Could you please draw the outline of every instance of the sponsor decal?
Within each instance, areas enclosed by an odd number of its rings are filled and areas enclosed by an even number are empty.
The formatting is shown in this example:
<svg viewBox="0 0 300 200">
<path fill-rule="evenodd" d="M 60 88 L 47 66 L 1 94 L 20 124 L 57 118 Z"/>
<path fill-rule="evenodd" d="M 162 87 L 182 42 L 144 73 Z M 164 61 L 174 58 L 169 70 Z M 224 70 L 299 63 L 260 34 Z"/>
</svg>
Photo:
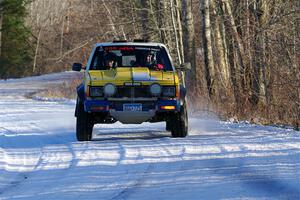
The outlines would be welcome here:
<svg viewBox="0 0 300 200">
<path fill-rule="evenodd" d="M 116 50 L 125 51 L 134 51 L 135 49 L 135 47 L 123 46 L 118 47 L 120 46 L 110 46 L 108 47 L 104 47 L 105 51 L 112 51 Z"/>
</svg>

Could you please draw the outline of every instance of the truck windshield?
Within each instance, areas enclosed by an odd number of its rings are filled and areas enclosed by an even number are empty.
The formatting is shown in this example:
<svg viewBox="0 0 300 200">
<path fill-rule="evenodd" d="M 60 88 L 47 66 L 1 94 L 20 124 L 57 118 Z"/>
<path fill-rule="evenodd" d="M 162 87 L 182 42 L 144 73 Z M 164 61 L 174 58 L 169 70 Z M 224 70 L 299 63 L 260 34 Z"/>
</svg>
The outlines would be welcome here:
<svg viewBox="0 0 300 200">
<path fill-rule="evenodd" d="M 104 47 L 97 47 L 91 63 L 90 70 L 107 70 L 112 68 L 131 67 L 146 67 L 151 70 L 155 70 L 172 71 L 171 63 L 165 49 L 160 47 L 138 46 L 106 46 Z"/>
</svg>

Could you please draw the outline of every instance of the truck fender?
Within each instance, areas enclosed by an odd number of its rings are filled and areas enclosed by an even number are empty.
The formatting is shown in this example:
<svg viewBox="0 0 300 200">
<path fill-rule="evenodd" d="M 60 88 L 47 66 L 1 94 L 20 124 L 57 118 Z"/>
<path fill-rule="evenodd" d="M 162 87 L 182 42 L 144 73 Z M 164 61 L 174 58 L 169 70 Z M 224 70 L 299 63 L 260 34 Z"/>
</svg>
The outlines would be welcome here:
<svg viewBox="0 0 300 200">
<path fill-rule="evenodd" d="M 83 103 L 85 99 L 84 90 L 84 84 L 82 83 L 78 86 L 77 87 L 77 94 L 79 101 Z"/>
<path fill-rule="evenodd" d="M 186 92 L 186 87 L 185 87 L 182 85 L 180 85 L 180 98 L 181 106 L 185 100 L 187 91 Z"/>
<path fill-rule="evenodd" d="M 79 109 L 78 108 L 79 104 L 83 104 L 85 99 L 84 90 L 84 84 L 82 83 L 78 86 L 77 87 L 77 99 L 75 111 L 75 117 L 79 116 L 78 115 L 78 113 Z"/>
</svg>

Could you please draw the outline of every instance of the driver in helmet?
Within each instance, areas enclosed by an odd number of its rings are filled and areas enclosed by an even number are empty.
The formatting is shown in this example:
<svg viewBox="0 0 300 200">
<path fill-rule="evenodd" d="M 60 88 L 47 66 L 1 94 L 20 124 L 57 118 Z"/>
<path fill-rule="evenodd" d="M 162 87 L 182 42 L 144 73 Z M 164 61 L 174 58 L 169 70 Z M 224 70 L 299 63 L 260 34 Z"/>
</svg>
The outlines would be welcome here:
<svg viewBox="0 0 300 200">
<path fill-rule="evenodd" d="M 149 69 L 160 70 L 164 70 L 164 66 L 161 64 L 157 64 L 156 57 L 155 53 L 153 52 L 149 51 L 146 53 L 145 60 L 145 66 L 149 68 Z"/>
<path fill-rule="evenodd" d="M 110 52 L 106 54 L 105 57 L 105 65 L 107 69 L 111 69 L 116 67 L 116 55 L 114 53 Z"/>
</svg>

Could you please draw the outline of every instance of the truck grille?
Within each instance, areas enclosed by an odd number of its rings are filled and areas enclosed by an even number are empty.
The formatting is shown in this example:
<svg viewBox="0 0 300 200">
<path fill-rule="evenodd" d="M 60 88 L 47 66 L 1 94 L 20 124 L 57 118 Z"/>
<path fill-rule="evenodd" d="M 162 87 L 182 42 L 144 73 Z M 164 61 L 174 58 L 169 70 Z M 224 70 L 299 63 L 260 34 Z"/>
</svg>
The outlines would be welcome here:
<svg viewBox="0 0 300 200">
<path fill-rule="evenodd" d="M 149 91 L 149 87 L 147 86 L 120 86 L 118 87 L 117 88 L 117 93 L 113 96 L 119 98 L 125 97 L 132 98 L 147 98 L 152 97 Z"/>
</svg>

